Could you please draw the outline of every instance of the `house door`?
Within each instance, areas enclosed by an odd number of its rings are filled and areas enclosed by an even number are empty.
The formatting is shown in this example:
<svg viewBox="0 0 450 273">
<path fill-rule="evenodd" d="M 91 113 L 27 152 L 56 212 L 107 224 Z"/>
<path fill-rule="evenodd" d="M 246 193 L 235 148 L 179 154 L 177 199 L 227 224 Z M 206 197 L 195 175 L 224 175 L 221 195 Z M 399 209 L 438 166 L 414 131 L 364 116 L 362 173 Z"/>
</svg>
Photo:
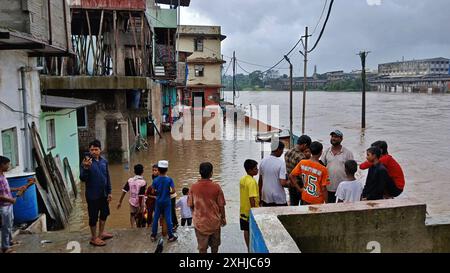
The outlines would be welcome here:
<svg viewBox="0 0 450 273">
<path fill-rule="evenodd" d="M 204 92 L 192 92 L 192 106 L 195 107 L 200 107 L 202 108 L 206 105 L 205 104 Z M 199 104 L 200 101 L 201 103 L 201 105 L 197 105 Z"/>
</svg>

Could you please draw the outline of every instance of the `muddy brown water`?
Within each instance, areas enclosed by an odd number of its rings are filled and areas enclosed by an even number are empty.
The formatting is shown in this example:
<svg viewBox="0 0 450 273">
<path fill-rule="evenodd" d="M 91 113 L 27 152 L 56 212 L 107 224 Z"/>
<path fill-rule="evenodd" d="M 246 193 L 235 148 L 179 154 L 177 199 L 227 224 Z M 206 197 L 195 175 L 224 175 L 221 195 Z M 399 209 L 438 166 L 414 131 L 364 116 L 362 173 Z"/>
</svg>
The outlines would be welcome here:
<svg viewBox="0 0 450 273">
<path fill-rule="evenodd" d="M 365 157 L 365 150 L 372 142 L 382 139 L 388 142 L 390 152 L 402 165 L 406 178 L 406 188 L 400 198 L 412 197 L 426 203 L 429 216 L 438 217 L 448 217 L 450 213 L 450 185 L 448 175 L 450 144 L 447 140 L 450 135 L 450 95 L 367 93 L 367 128 L 364 132 L 360 130 L 361 114 L 361 94 L 344 92 L 308 92 L 307 97 L 306 122 L 306 133 L 316 140 L 321 141 L 325 147 L 329 147 L 329 133 L 336 128 L 344 132 L 344 146 L 352 150 L 357 161 L 361 162 Z M 239 179 L 244 174 L 243 163 L 248 157 L 260 161 L 261 155 L 261 145 L 254 141 L 253 131 L 244 126 L 235 126 L 232 121 L 226 119 L 221 128 L 221 134 L 226 140 L 191 140 L 175 141 L 168 132 L 160 141 L 149 140 L 149 150 L 133 154 L 130 168 L 123 164 L 110 165 L 114 201 L 111 204 L 111 214 L 107 224 L 108 228 L 129 228 L 129 210 L 125 199 L 121 209 L 117 211 L 116 206 L 121 193 L 122 186 L 132 174 L 132 165 L 140 163 L 145 166 L 145 178 L 150 182 L 152 164 L 162 159 L 170 160 L 169 174 L 175 181 L 178 197 L 182 195 L 181 191 L 183 187 L 192 185 L 199 178 L 198 169 L 200 163 L 208 161 L 214 164 L 213 179 L 222 185 L 227 203 L 227 221 L 237 225 L 239 217 Z M 236 104 L 271 105 L 278 105 L 280 114 L 279 124 L 281 128 L 288 129 L 289 121 L 289 92 L 275 91 L 273 92 L 240 92 Z M 72 218 L 71 230 L 87 230 L 86 206 L 83 199 L 78 204 L 77 211 Z M 294 132 L 299 136 L 301 129 L 301 114 L 302 96 L 301 92 L 294 92 Z M 225 92 L 226 100 L 232 100 L 231 93 Z M 269 121 L 263 115 L 262 120 Z M 82 184 L 82 192 L 84 196 L 84 188 Z"/>
</svg>

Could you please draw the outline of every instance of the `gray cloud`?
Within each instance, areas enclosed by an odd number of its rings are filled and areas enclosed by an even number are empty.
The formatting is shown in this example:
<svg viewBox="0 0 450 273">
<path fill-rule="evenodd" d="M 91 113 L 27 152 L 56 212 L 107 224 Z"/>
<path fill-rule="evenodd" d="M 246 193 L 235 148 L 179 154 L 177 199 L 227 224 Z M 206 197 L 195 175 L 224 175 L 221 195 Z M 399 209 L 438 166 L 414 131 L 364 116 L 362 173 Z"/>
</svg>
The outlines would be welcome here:
<svg viewBox="0 0 450 273">
<path fill-rule="evenodd" d="M 362 49 L 371 50 L 367 64 L 371 68 L 376 68 L 379 63 L 407 59 L 414 59 L 434 57 L 450 57 L 450 22 L 449 18 L 450 4 L 449 0 L 383 0 L 380 5 L 368 5 L 367 0 L 336 0 L 326 31 L 318 47 L 310 56 L 310 74 L 316 63 L 320 72 L 341 69 L 348 71 L 360 68 L 359 57 L 355 54 Z M 183 14 L 195 12 L 207 21 L 222 26 L 222 32 L 228 37 L 223 43 L 223 54 L 230 56 L 235 49 L 238 58 L 258 64 L 271 65 L 278 61 L 292 46 L 303 33 L 306 25 L 313 30 L 322 11 L 325 0 L 216 0 L 193 0 L 189 8 L 184 9 Z M 302 56 L 297 51 L 291 56 L 295 67 L 295 74 L 300 75 L 302 71 Z M 321 28 L 321 23 L 311 40 L 311 44 L 316 40 Z M 255 70 L 259 68 L 242 64 L 248 70 Z M 279 67 L 287 67 L 284 63 Z"/>
</svg>

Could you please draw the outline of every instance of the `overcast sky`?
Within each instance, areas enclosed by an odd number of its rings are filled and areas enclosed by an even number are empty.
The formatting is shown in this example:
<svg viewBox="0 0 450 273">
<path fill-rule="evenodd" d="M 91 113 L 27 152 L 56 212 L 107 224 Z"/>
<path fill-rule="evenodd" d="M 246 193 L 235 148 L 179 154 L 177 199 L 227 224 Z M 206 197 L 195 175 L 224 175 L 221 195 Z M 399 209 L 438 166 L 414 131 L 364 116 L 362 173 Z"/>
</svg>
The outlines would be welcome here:
<svg viewBox="0 0 450 273">
<path fill-rule="evenodd" d="M 360 68 L 360 61 L 356 53 L 362 50 L 371 50 L 367 63 L 368 68 L 375 69 L 379 63 L 408 59 L 439 57 L 450 57 L 450 0 L 336 0 L 324 35 L 317 48 L 311 55 L 308 69 L 311 74 L 316 64 L 320 73 L 335 70 L 349 71 Z M 223 42 L 222 54 L 230 56 L 235 49 L 238 59 L 258 64 L 270 66 L 276 63 L 295 43 L 304 32 L 305 26 L 313 31 L 322 12 L 326 0 L 191 0 L 190 7 L 182 9 L 181 24 L 210 25 L 222 25 L 222 33 L 228 37 Z M 294 67 L 294 74 L 299 75 L 303 73 L 302 57 L 297 49 L 291 57 Z M 317 38 L 326 15 L 326 11 L 323 18 L 310 42 L 311 45 Z M 244 69 L 252 71 L 263 68 L 241 63 Z M 279 67 L 286 68 L 284 61 Z M 282 74 L 288 70 L 280 70 Z"/>
</svg>

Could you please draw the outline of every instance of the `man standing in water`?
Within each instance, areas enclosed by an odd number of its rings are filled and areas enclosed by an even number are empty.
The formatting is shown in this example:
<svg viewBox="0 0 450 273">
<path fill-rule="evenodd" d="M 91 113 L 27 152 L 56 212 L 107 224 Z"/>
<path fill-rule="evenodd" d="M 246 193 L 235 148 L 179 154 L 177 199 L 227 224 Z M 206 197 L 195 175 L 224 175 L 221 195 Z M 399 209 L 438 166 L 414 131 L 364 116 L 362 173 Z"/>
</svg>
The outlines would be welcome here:
<svg viewBox="0 0 450 273">
<path fill-rule="evenodd" d="M 101 155 L 101 144 L 99 140 L 94 140 L 89 145 L 89 154 L 86 155 L 82 162 L 80 170 L 80 180 L 86 183 L 86 190 L 85 195 L 88 208 L 89 224 L 91 232 L 91 237 L 90 244 L 97 246 L 106 246 L 105 240 L 113 238 L 111 234 L 104 232 L 104 230 L 107 218 L 110 214 L 109 205 L 112 199 L 111 190 L 111 183 L 109 174 L 108 163 Z M 99 230 L 98 237 L 96 232 L 98 219 L 99 221 Z"/>
<path fill-rule="evenodd" d="M 336 191 L 339 185 L 343 181 L 345 181 L 347 176 L 345 172 L 345 161 L 354 159 L 352 152 L 342 146 L 343 134 L 340 130 L 336 130 L 330 133 L 331 138 L 330 142 L 332 146 L 325 151 L 321 159 L 321 160 L 326 166 L 328 170 L 329 178 L 331 183 L 328 187 L 328 203 L 336 203 Z"/>
<path fill-rule="evenodd" d="M 304 153 L 310 146 L 312 141 L 310 137 L 306 135 L 303 135 L 298 138 L 296 146 L 290 150 L 285 154 L 286 170 L 289 175 L 292 171 L 298 164 L 301 160 L 306 159 L 306 155 Z M 298 206 L 300 202 L 301 196 L 300 192 L 293 186 L 289 187 L 289 191 L 290 205 L 293 206 Z M 303 185 L 302 179 L 300 176 L 295 179 L 297 183 L 302 189 Z"/>
</svg>

